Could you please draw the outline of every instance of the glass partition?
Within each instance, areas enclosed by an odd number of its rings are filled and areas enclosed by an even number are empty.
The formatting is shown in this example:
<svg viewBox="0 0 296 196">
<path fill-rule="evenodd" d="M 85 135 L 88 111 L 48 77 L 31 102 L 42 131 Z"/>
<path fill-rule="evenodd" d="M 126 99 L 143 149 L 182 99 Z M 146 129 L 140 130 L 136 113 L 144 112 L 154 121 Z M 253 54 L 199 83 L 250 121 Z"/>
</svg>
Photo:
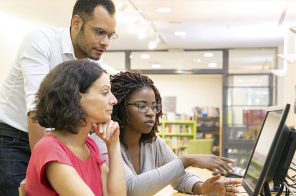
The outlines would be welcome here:
<svg viewBox="0 0 296 196">
<path fill-rule="evenodd" d="M 223 152 L 225 156 L 237 159 L 240 167 L 245 167 L 248 159 L 250 155 L 259 131 L 262 122 L 264 118 L 266 107 L 272 104 L 272 92 L 273 88 L 272 79 L 272 75 L 268 74 L 262 74 L 251 75 L 253 74 L 237 75 L 228 75 L 226 79 L 227 81 L 226 92 L 227 98 L 224 103 L 225 112 L 224 110 L 225 119 L 224 117 L 223 144 Z"/>
<path fill-rule="evenodd" d="M 276 60 L 277 54 L 277 50 L 274 48 L 265 48 L 255 49 L 251 48 L 249 49 L 233 49 L 229 50 L 229 73 L 257 73 L 255 74 L 262 73 L 270 73 L 271 70 L 277 68 L 277 64 Z"/>
<path fill-rule="evenodd" d="M 125 59 L 125 52 L 107 52 L 103 54 L 103 60 L 104 64 L 106 64 L 114 69 L 114 72 L 122 71 L 126 70 Z"/>
<path fill-rule="evenodd" d="M 177 50 L 175 51 L 159 51 L 131 52 L 130 58 L 131 62 L 131 69 L 136 70 L 167 69 L 185 70 L 204 69 L 223 69 L 223 56 L 221 50 L 217 51 L 189 51 Z"/>
</svg>

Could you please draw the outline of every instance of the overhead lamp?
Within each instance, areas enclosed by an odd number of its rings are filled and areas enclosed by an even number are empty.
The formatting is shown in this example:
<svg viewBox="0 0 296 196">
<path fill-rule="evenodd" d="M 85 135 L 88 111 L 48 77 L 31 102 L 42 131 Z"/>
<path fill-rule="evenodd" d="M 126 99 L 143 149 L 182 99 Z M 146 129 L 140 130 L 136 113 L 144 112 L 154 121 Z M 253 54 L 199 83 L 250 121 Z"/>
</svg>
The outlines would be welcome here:
<svg viewBox="0 0 296 196">
<path fill-rule="evenodd" d="M 279 57 L 286 61 L 290 64 L 294 64 L 296 61 L 296 55 L 294 54 L 278 54 L 278 58 Z"/>
<path fill-rule="evenodd" d="M 138 39 L 143 39 L 147 36 L 145 32 L 138 32 L 138 36 L 137 34 Z"/>
<path fill-rule="evenodd" d="M 212 52 L 206 52 L 205 54 L 204 52 L 204 57 L 213 57 L 214 56 Z"/>
<path fill-rule="evenodd" d="M 154 33 L 157 35 L 156 40 L 152 41 L 150 41 L 148 45 L 149 49 L 155 49 L 160 42 L 160 41 L 165 44 L 167 43 L 163 40 L 163 39 L 159 34 L 155 25 L 152 20 L 151 20 L 149 16 L 146 15 L 138 9 L 138 8 L 132 0 L 127 0 L 129 3 L 134 9 L 140 18 L 141 19 L 140 23 L 139 21 L 137 21 L 134 23 L 138 25 L 143 24 L 148 24 L 145 26 L 149 25 Z M 162 8 L 158 9 L 158 12 L 169 12 L 172 10 L 169 8 Z M 144 37 L 144 34 L 138 34 L 138 38 L 141 39 L 145 38 Z M 148 34 L 148 27 L 146 31 L 146 34 Z M 133 31 L 133 28 L 132 29 Z"/>
<path fill-rule="evenodd" d="M 157 43 L 154 41 L 150 41 L 148 45 L 149 49 L 151 49 L 151 50 L 156 48 L 157 47 Z"/>
<path fill-rule="evenodd" d="M 286 75 L 287 69 L 287 64 L 285 61 L 283 64 L 283 68 L 281 69 L 272 69 L 271 72 L 272 73 L 277 76 L 282 77 Z"/>
<path fill-rule="evenodd" d="M 140 57 L 142 59 L 149 59 L 150 57 L 150 55 L 148 54 L 141 54 Z"/>
<path fill-rule="evenodd" d="M 182 31 L 178 31 L 174 33 L 175 36 L 185 38 L 185 36 L 188 34 L 186 32 Z"/>
<path fill-rule="evenodd" d="M 151 67 L 155 69 L 159 69 L 161 65 L 157 63 L 156 64 L 152 64 Z"/>
<path fill-rule="evenodd" d="M 198 59 L 193 59 L 193 62 L 197 62 L 197 63 L 201 62 L 201 59 L 197 58 Z"/>
<path fill-rule="evenodd" d="M 163 13 L 167 13 L 171 12 L 171 8 L 167 7 L 163 7 L 156 9 L 156 12 Z"/>
<path fill-rule="evenodd" d="M 159 36 L 157 33 L 156 39 L 152 41 L 150 41 L 148 45 L 149 49 L 155 49 L 159 43 L 160 41 Z"/>
<path fill-rule="evenodd" d="M 136 31 L 136 27 L 134 23 L 131 23 L 128 27 L 128 32 L 131 32 L 132 33 Z"/>
<path fill-rule="evenodd" d="M 217 67 L 217 63 L 209 63 L 208 66 L 210 68 L 216 68 Z"/>
</svg>

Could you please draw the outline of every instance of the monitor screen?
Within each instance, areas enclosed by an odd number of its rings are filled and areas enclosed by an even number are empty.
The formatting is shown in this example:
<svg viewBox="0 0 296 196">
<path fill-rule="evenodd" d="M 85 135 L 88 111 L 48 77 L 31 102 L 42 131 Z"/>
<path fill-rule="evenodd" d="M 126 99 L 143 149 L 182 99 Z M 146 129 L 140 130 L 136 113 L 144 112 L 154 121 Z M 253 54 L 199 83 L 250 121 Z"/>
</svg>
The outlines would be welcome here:
<svg viewBox="0 0 296 196">
<path fill-rule="evenodd" d="M 264 120 L 262 125 L 254 148 L 247 167 L 242 183 L 243 186 L 249 195 L 259 195 L 264 183 L 265 182 L 272 179 L 267 179 L 267 174 L 271 172 L 270 163 L 280 162 L 278 160 L 274 160 L 275 158 L 273 151 L 275 151 L 277 145 L 284 141 L 282 139 L 279 143 L 279 138 L 282 138 L 281 133 L 285 124 L 286 119 L 290 106 L 288 103 L 287 105 L 283 106 L 273 106 L 268 108 L 266 112 Z"/>
</svg>

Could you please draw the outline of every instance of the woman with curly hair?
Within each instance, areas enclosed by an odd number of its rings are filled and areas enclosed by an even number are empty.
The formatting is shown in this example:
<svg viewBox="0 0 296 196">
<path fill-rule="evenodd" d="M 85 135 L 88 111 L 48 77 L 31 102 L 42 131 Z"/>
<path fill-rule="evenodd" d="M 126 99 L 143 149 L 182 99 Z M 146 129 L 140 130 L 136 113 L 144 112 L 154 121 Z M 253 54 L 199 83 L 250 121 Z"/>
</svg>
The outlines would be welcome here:
<svg viewBox="0 0 296 196">
<path fill-rule="evenodd" d="M 125 195 L 126 191 L 123 162 L 120 152 L 119 131 L 118 123 L 111 120 L 111 116 L 113 108 L 117 101 L 111 91 L 111 87 L 109 77 L 104 70 L 95 63 L 87 60 L 73 60 L 61 64 L 55 67 L 44 79 L 40 87 L 36 97 L 36 114 L 35 119 L 44 127 L 53 129 L 44 136 L 36 145 L 33 150 L 26 175 L 26 195 L 121 195 Z M 88 135 L 91 130 L 94 130 L 97 135 L 105 142 L 108 150 L 109 168 L 104 161 L 95 143 Z"/>
<path fill-rule="evenodd" d="M 239 191 L 233 185 L 239 183 L 241 180 L 229 180 L 227 183 L 219 180 L 220 176 L 216 176 L 208 179 L 204 182 L 198 177 L 184 170 L 190 166 L 209 169 L 210 170 L 217 170 L 229 171 L 233 168 L 228 164 L 234 161 L 229 159 L 212 155 L 185 155 L 178 158 L 175 155 L 165 143 L 165 142 L 156 135 L 159 124 L 159 119 L 162 114 L 162 100 L 159 92 L 150 78 L 137 72 L 122 72 L 111 77 L 111 90 L 118 102 L 114 107 L 112 115 L 112 119 L 118 122 L 120 127 L 120 132 L 121 152 L 126 166 L 125 170 L 127 183 L 128 195 L 142 196 L 154 194 L 166 186 L 170 184 L 178 191 L 191 194 L 220 195 L 234 195 Z"/>
</svg>

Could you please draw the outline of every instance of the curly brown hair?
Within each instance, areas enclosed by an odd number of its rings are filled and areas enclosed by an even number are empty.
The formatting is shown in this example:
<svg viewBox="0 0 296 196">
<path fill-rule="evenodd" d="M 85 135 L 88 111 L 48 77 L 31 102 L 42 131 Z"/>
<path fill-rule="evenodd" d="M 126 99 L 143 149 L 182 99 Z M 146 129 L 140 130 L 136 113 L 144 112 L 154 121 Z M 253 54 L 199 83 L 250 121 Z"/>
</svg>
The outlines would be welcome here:
<svg viewBox="0 0 296 196">
<path fill-rule="evenodd" d="M 85 117 L 86 115 L 80 104 L 81 98 L 81 93 L 87 93 L 89 89 L 96 80 L 100 78 L 102 74 L 107 72 L 93 62 L 86 60 L 70 60 L 72 61 L 67 61 L 60 64 L 50 71 L 48 75 L 44 78 L 36 95 L 36 114 L 34 118 L 35 122 L 39 122 L 40 125 L 47 128 L 53 128 L 57 130 L 65 130 L 74 134 L 78 133 L 78 128 L 86 125 Z"/>
<path fill-rule="evenodd" d="M 132 72 L 126 71 L 128 72 L 121 72 L 117 74 L 110 77 L 111 85 L 111 90 L 118 102 L 113 108 L 112 116 L 113 120 L 118 122 L 120 127 L 120 139 L 121 143 L 125 144 L 124 139 L 124 135 L 125 131 L 124 130 L 125 126 L 129 123 L 129 118 L 128 114 L 127 109 L 128 102 L 133 92 L 142 89 L 146 88 L 150 88 L 154 91 L 156 102 L 161 105 L 162 101 L 160 94 L 158 90 L 155 86 L 153 81 L 148 77 L 144 75 L 139 72 Z M 162 114 L 162 107 L 160 111 L 156 116 L 155 123 L 152 130 L 149 134 L 142 134 L 141 141 L 145 143 L 155 141 L 158 130 L 159 123 L 159 119 Z"/>
</svg>

